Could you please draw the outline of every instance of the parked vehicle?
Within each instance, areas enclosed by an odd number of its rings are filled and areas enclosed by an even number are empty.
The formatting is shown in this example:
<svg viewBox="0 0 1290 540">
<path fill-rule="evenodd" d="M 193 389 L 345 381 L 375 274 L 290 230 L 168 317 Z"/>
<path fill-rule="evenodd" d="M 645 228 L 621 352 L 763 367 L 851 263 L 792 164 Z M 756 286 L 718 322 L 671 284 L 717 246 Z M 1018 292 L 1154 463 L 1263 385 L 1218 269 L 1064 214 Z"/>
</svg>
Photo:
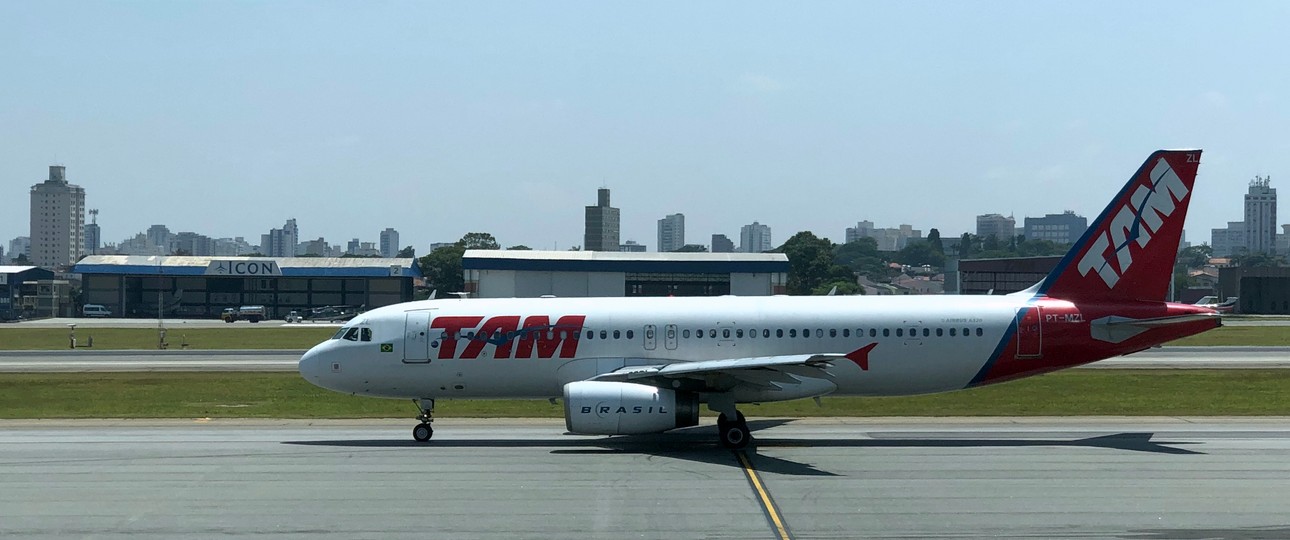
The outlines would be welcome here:
<svg viewBox="0 0 1290 540">
<path fill-rule="evenodd" d="M 288 323 L 299 323 L 303 321 L 303 318 L 299 312 L 295 310 L 291 310 L 285 317 L 285 321 Z"/>
<path fill-rule="evenodd" d="M 266 318 L 264 306 L 258 305 L 248 305 L 237 308 L 225 308 L 221 314 L 221 319 L 228 323 L 234 322 L 238 320 L 246 320 L 252 323 L 257 323 Z"/>
<path fill-rule="evenodd" d="M 82 309 L 82 317 L 110 317 L 112 314 L 108 308 L 102 305 L 94 304 L 85 304 Z"/>
</svg>

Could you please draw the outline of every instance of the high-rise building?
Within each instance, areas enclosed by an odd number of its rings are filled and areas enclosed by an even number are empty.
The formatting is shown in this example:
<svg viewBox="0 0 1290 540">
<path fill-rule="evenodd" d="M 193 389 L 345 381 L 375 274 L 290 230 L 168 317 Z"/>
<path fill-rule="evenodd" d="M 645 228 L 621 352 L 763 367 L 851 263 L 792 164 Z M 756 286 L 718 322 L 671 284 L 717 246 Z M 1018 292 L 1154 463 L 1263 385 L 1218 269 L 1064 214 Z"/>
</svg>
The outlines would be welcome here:
<svg viewBox="0 0 1290 540">
<path fill-rule="evenodd" d="M 912 225 L 902 224 L 895 228 L 875 228 L 871 221 L 860 221 L 855 228 L 845 228 L 845 243 L 851 243 L 863 238 L 872 238 L 876 240 L 879 251 L 897 251 L 903 249 L 910 240 L 922 238 L 922 230 L 912 229 Z"/>
<path fill-rule="evenodd" d="M 162 254 L 168 254 L 170 251 L 170 245 L 173 235 L 165 225 L 159 224 L 153 224 L 146 232 L 149 245 L 155 247 L 160 248 L 159 252 Z"/>
<path fill-rule="evenodd" d="M 606 188 L 599 188 L 598 193 L 598 205 L 585 207 L 585 228 L 583 249 L 587 251 L 619 251 L 620 213 L 618 208 L 610 206 L 610 190 Z"/>
<path fill-rule="evenodd" d="M 1061 214 L 1048 214 L 1040 218 L 1024 217 L 1024 237 L 1028 240 L 1046 240 L 1061 244 L 1072 244 L 1082 237 L 1088 226 L 1086 217 L 1075 214 L 1073 211 L 1066 211 Z"/>
<path fill-rule="evenodd" d="M 1006 243 L 1014 236 L 1015 230 L 1015 219 L 1010 216 L 1006 217 L 999 214 L 986 214 L 977 216 L 976 235 L 983 239 L 993 236 L 998 240 Z"/>
<path fill-rule="evenodd" d="M 98 250 L 101 245 L 101 232 L 100 228 L 97 224 L 97 216 L 99 212 L 97 209 L 90 209 L 88 212 L 91 217 L 91 223 L 85 226 L 85 253 L 89 255 L 94 255 L 98 253 Z"/>
<path fill-rule="evenodd" d="M 34 265 L 51 268 L 72 265 L 85 254 L 84 222 L 85 216 L 85 190 L 79 186 L 71 184 L 66 179 L 64 166 L 52 165 L 49 169 L 49 179 L 30 188 L 30 215 L 31 261 Z"/>
<path fill-rule="evenodd" d="M 1244 248 L 1246 235 L 1245 234 L 1245 222 L 1228 222 L 1227 228 L 1217 228 L 1211 230 L 1211 238 L 1210 245 L 1212 249 L 1212 255 L 1215 257 L 1228 257 L 1239 254 Z"/>
<path fill-rule="evenodd" d="M 31 248 L 31 242 L 30 237 L 24 236 L 20 236 L 11 240 L 8 244 L 8 256 L 11 261 L 21 256 L 23 256 L 30 260 L 31 256 L 30 252 Z"/>
<path fill-rule="evenodd" d="M 730 253 L 735 251 L 735 247 L 732 241 L 725 234 L 713 234 L 711 242 L 711 253 Z"/>
<path fill-rule="evenodd" d="M 669 215 L 662 219 L 658 220 L 658 252 L 673 252 L 685 245 L 685 216 L 679 213 Z"/>
<path fill-rule="evenodd" d="M 1257 177 L 1250 182 L 1248 191 L 1244 198 L 1244 229 L 1245 235 L 1244 246 L 1249 253 L 1275 253 L 1276 245 L 1276 220 L 1277 202 L 1276 189 L 1270 187 L 1270 177 Z"/>
<path fill-rule="evenodd" d="M 267 235 L 262 235 L 261 251 L 263 255 L 271 257 L 295 257 L 299 241 L 299 234 L 295 218 L 287 219 L 283 228 L 277 229 L 271 229 Z"/>
<path fill-rule="evenodd" d="M 395 258 L 400 249 L 399 244 L 399 234 L 394 228 L 387 228 L 379 233 L 379 240 L 381 256 L 385 258 Z"/>
<path fill-rule="evenodd" d="M 740 252 L 751 253 L 762 253 L 774 249 L 771 234 L 771 227 L 755 222 L 741 227 L 741 237 Z"/>
</svg>

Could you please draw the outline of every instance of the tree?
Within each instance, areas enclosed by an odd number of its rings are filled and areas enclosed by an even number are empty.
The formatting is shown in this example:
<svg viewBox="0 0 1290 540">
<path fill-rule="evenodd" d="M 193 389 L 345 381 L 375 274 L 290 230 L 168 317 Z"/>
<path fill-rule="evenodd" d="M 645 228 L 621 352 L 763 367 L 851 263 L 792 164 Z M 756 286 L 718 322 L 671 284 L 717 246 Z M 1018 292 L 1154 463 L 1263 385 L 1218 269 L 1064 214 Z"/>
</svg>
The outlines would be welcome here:
<svg viewBox="0 0 1290 540">
<path fill-rule="evenodd" d="M 415 250 L 413 246 L 407 246 L 399 251 L 396 255 L 397 258 L 415 258 Z"/>
<path fill-rule="evenodd" d="M 706 246 L 697 244 L 686 244 L 673 251 L 675 253 L 688 253 L 707 252 L 708 248 Z"/>
<path fill-rule="evenodd" d="M 1283 266 L 1285 262 L 1281 257 L 1263 252 L 1255 252 L 1253 253 L 1243 253 L 1234 257 L 1232 262 L 1235 266 L 1242 267 L 1276 267 Z"/>
<path fill-rule="evenodd" d="M 453 292 L 459 292 L 465 289 L 462 265 L 462 259 L 466 248 L 459 244 L 437 249 L 419 259 L 419 265 L 427 280 L 428 288 L 438 291 L 440 297 Z"/>
<path fill-rule="evenodd" d="M 17 265 L 23 266 L 30 265 L 30 261 L 26 253 L 21 253 L 11 260 L 12 264 Z"/>
<path fill-rule="evenodd" d="M 966 232 L 961 235 L 959 249 L 959 259 L 968 259 L 973 252 L 973 236 Z"/>
<path fill-rule="evenodd" d="M 533 249 L 525 245 L 516 245 L 506 248 L 506 250 L 531 250 Z"/>
<path fill-rule="evenodd" d="M 937 253 L 944 255 L 944 247 L 938 228 L 932 228 L 929 232 L 926 241 L 932 249 Z"/>
<path fill-rule="evenodd" d="M 863 275 L 874 281 L 888 282 L 893 275 L 883 255 L 879 250 L 876 239 L 872 238 L 860 238 L 855 241 L 837 246 L 834 251 L 834 262 L 850 269 L 856 273 Z"/>
<path fill-rule="evenodd" d="M 490 233 L 472 232 L 468 232 L 455 244 L 466 249 L 479 249 L 496 250 L 501 248 L 496 239 Z"/>
<path fill-rule="evenodd" d="M 1207 244 L 1203 243 L 1202 244 L 1188 247 L 1179 251 L 1176 264 L 1183 265 L 1188 268 L 1200 268 L 1207 264 L 1213 253 L 1212 247 Z"/>
<path fill-rule="evenodd" d="M 854 282 L 854 273 L 849 269 L 834 262 L 834 246 L 831 241 L 817 237 L 808 230 L 796 234 L 778 248 L 771 251 L 787 255 L 790 265 L 787 287 L 788 294 L 803 295 L 812 294 L 820 285 L 838 280 Z"/>
<path fill-rule="evenodd" d="M 924 241 L 910 240 L 904 248 L 899 251 L 894 258 L 895 261 L 905 265 L 914 266 L 924 266 L 943 267 L 945 263 L 945 257 L 943 253 L 938 253 L 930 242 L 925 240 Z"/>
</svg>

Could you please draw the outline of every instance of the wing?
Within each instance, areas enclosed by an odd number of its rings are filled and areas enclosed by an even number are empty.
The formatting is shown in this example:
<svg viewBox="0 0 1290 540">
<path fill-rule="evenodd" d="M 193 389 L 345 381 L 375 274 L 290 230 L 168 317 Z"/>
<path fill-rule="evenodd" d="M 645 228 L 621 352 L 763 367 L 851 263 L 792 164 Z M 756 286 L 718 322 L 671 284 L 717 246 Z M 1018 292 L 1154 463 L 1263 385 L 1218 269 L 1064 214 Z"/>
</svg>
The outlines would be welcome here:
<svg viewBox="0 0 1290 540">
<path fill-rule="evenodd" d="M 770 401 L 818 396 L 832 392 L 836 387 L 827 369 L 842 361 L 853 362 L 864 370 L 868 370 L 868 354 L 876 344 L 871 344 L 850 353 L 829 353 L 752 357 L 683 362 L 660 365 L 629 366 L 590 378 L 595 381 L 628 382 L 668 388 L 679 388 L 707 392 L 729 392 L 741 396 L 740 401 Z"/>
</svg>

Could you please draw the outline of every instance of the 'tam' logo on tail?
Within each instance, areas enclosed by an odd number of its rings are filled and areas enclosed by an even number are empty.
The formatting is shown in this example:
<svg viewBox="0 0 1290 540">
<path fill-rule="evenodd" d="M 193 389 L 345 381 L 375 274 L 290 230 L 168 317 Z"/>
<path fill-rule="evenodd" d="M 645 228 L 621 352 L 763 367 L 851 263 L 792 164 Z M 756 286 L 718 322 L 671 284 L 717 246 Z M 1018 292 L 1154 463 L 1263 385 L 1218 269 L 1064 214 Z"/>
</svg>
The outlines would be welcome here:
<svg viewBox="0 0 1290 540">
<path fill-rule="evenodd" d="M 1185 151 L 1160 151 L 1153 153 L 1061 262 L 1041 285 L 1039 292 L 1052 297 L 1068 299 L 1104 297 L 1122 299 L 1165 300 L 1201 153 L 1198 149 Z"/>
</svg>

